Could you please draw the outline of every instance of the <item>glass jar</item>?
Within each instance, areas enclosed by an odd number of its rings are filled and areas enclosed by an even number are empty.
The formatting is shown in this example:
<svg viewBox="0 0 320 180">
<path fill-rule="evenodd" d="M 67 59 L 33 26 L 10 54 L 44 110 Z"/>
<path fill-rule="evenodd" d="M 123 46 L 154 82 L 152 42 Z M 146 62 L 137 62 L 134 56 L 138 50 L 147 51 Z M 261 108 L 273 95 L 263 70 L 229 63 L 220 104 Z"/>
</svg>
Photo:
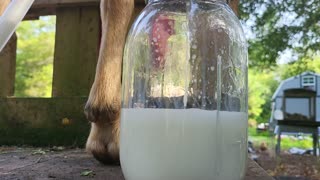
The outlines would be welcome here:
<svg viewBox="0 0 320 180">
<path fill-rule="evenodd" d="M 120 147 L 120 156 L 121 164 L 124 175 L 127 180 L 237 180 L 244 178 L 246 166 L 247 152 L 247 97 L 248 93 L 247 84 L 247 46 L 244 34 L 238 19 L 224 0 L 151 0 L 143 11 L 138 17 L 129 32 L 124 54 L 122 81 L 122 101 Z"/>
</svg>

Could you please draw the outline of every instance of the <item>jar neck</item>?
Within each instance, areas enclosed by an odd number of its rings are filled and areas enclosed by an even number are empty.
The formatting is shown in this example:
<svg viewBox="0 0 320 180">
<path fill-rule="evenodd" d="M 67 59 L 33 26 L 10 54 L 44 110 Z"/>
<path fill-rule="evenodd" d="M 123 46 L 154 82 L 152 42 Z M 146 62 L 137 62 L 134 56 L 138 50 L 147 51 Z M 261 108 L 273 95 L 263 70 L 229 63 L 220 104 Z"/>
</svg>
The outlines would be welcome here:
<svg viewBox="0 0 320 180">
<path fill-rule="evenodd" d="M 149 3 L 160 2 L 173 1 L 171 0 L 145 0 L 145 3 L 148 4 Z M 230 0 L 201 0 L 199 1 L 203 1 L 218 2 L 229 3 Z M 178 0 L 181 1 L 192 1 L 190 0 Z"/>
</svg>

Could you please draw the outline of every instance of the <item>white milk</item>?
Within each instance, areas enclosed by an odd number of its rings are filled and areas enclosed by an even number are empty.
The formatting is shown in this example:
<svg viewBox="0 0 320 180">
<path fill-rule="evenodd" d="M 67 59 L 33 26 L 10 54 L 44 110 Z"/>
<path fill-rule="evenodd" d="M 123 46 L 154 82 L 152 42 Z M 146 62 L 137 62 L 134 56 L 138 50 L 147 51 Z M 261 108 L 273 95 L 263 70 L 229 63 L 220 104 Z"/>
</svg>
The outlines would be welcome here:
<svg viewBox="0 0 320 180">
<path fill-rule="evenodd" d="M 221 112 L 196 109 L 122 109 L 121 120 L 120 153 L 121 165 L 126 180 L 239 180 L 243 178 L 245 172 L 247 153 L 247 114 L 239 112 Z M 217 127 L 217 116 L 221 117 Z"/>
</svg>

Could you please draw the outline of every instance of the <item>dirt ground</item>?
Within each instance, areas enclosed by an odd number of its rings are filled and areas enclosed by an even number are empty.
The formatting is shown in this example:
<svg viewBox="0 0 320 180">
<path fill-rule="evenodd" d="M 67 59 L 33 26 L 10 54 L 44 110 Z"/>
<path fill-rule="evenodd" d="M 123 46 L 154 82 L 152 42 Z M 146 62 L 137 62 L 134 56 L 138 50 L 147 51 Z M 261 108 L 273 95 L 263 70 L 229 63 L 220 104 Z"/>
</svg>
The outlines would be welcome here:
<svg viewBox="0 0 320 180">
<path fill-rule="evenodd" d="M 268 151 L 258 152 L 259 157 L 256 162 L 264 169 L 266 170 L 268 174 L 272 176 L 277 177 L 276 179 L 284 180 L 288 179 L 297 180 L 320 180 L 320 158 L 312 155 L 293 155 L 283 151 L 279 157 L 272 155 L 272 157 Z"/>
<path fill-rule="evenodd" d="M 64 148 L 60 147 L 48 149 L 22 148 L 7 147 L 7 148 L 2 147 L 0 150 L 0 180 L 43 180 L 47 179 L 52 180 L 86 180 L 91 179 L 100 180 L 124 180 L 121 170 L 118 166 L 107 166 L 102 165 L 96 161 L 89 155 L 84 152 L 84 150 L 80 149 L 65 150 Z"/>
<path fill-rule="evenodd" d="M 102 165 L 92 158 L 89 154 L 85 153 L 83 149 L 66 149 L 62 147 L 44 148 L 45 149 L 35 148 L 1 147 L 0 148 L 0 180 L 56 180 L 86 180 L 90 179 L 99 180 L 124 180 L 120 166 L 108 166 Z M 257 159 L 257 163 L 266 170 L 268 174 L 274 177 L 278 180 L 320 180 L 320 159 L 310 155 L 291 155 L 284 152 L 278 157 L 269 156 L 269 152 L 265 151 L 263 152 L 258 152 L 259 158 Z M 254 163 L 251 160 L 248 165 L 248 170 L 246 180 L 273 180 L 263 170 Z"/>
<path fill-rule="evenodd" d="M 0 180 L 78 180 L 86 180 L 90 179 L 99 180 L 124 180 L 120 166 L 106 166 L 102 165 L 92 158 L 89 154 L 85 153 L 83 149 L 66 149 L 62 147 L 46 148 L 44 149 L 34 148 L 1 147 L 0 148 Z M 274 180 L 270 176 L 253 161 L 249 161 L 247 175 L 245 180 Z"/>
</svg>

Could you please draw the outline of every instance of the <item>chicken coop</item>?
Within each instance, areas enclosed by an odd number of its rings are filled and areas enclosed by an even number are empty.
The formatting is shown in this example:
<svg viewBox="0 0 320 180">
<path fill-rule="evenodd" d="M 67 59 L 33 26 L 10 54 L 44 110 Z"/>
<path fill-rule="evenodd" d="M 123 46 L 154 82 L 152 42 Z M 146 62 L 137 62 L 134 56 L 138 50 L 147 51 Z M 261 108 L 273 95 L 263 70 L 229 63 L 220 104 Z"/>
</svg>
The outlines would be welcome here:
<svg viewBox="0 0 320 180">
<path fill-rule="evenodd" d="M 290 134 L 295 134 L 302 133 L 311 134 L 313 138 L 314 154 L 316 154 L 316 149 L 319 145 L 318 139 L 320 123 L 320 75 L 312 72 L 305 72 L 298 75 L 287 79 L 281 82 L 281 83 L 274 94 L 272 98 L 272 115 L 270 119 L 270 126 L 274 133 L 278 135 L 278 140 L 276 149 L 278 153 L 280 152 L 281 134 L 287 133 Z"/>
<path fill-rule="evenodd" d="M 89 132 L 89 124 L 85 118 L 83 111 L 85 103 L 95 76 L 95 70 L 98 56 L 101 32 L 100 11 L 99 5 L 101 0 L 35 0 L 23 21 L 36 20 L 41 16 L 56 15 L 56 30 L 53 69 L 52 98 L 18 98 L 14 97 L 14 91 L 16 64 L 17 43 L 18 37 L 14 34 L 0 54 L 0 145 L 19 145 L 23 144 L 36 145 L 83 145 Z M 144 0 L 136 0 L 136 4 L 135 17 L 142 10 L 145 4 Z"/>
</svg>

